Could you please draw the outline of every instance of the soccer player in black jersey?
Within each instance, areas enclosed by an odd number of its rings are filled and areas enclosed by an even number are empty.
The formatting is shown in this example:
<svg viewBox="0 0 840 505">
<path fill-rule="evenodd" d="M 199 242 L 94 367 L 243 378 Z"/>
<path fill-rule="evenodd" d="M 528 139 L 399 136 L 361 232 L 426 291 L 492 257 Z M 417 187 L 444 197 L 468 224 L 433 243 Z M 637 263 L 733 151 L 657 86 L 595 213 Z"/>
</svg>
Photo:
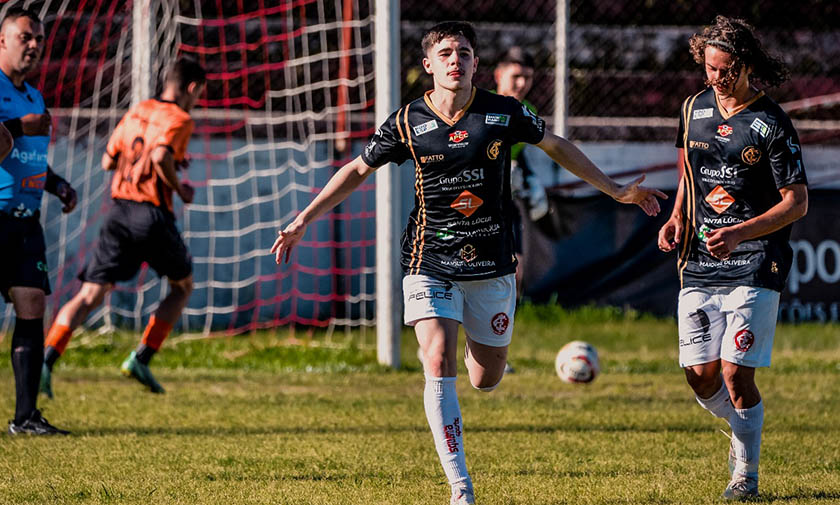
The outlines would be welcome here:
<svg viewBox="0 0 840 505">
<path fill-rule="evenodd" d="M 764 412 L 762 400 L 754 381 L 755 367 L 769 367 L 780 293 L 792 264 L 792 252 L 788 243 L 792 223 L 807 213 L 807 185 L 798 137 L 789 118 L 778 105 L 754 86 L 759 81 L 772 86 L 784 81 L 787 71 L 781 62 L 765 53 L 751 26 L 742 20 L 718 16 L 712 25 L 690 38 L 692 57 L 705 68 L 707 88 L 687 98 L 683 104 L 677 143 L 682 178 L 670 219 L 659 231 L 658 245 L 662 251 L 679 250 L 678 267 L 681 284 L 678 313 L 680 362 L 701 406 L 728 422 L 732 430 L 730 453 L 730 481 L 724 493 L 724 499 L 744 499 L 758 495 L 758 467 Z"/>
<path fill-rule="evenodd" d="M 486 391 L 494 389 L 502 378 L 513 322 L 516 297 L 514 275 L 516 261 L 513 252 L 510 177 L 510 147 L 520 141 L 536 144 L 563 166 L 622 203 L 636 203 L 650 216 L 660 211 L 657 197 L 665 198 L 661 192 L 640 186 L 642 177 L 623 187 L 605 175 L 571 143 L 544 130 L 544 122 L 516 100 L 473 87 L 472 78 L 477 65 L 475 32 L 469 23 L 449 22 L 436 25 L 423 36 L 424 69 L 433 76 L 434 89 L 392 114 L 373 136 L 361 155 L 340 169 L 301 214 L 280 233 L 271 250 L 279 264 L 302 238 L 309 224 L 343 200 L 379 166 L 413 160 L 415 175 L 415 205 L 403 236 L 401 262 L 405 274 L 403 285 L 406 324 L 414 326 L 422 350 L 425 376 L 424 405 L 440 460 L 452 489 L 451 504 L 475 504 L 472 483 L 464 462 L 463 427 L 455 386 L 458 326 L 464 324 L 466 335 L 466 364 L 473 387 Z"/>
</svg>

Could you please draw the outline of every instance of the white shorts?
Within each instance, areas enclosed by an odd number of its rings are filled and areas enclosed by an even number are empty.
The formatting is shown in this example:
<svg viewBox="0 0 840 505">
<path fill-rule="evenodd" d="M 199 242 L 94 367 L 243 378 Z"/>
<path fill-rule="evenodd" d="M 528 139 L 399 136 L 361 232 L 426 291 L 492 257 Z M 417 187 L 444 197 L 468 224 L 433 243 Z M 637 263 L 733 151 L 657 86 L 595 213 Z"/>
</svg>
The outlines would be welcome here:
<svg viewBox="0 0 840 505">
<path fill-rule="evenodd" d="M 515 274 L 511 273 L 502 277 L 472 281 L 447 281 L 424 275 L 408 275 L 403 278 L 403 291 L 405 310 L 404 319 L 405 325 L 414 326 L 418 320 L 430 318 L 446 318 L 456 320 L 463 325 L 466 333 L 471 339 L 481 344 L 497 347 L 509 346 L 511 339 L 516 300 Z"/>
<path fill-rule="evenodd" d="M 679 337 L 679 359 L 681 368 L 709 362 L 721 359 L 740 365 L 757 368 L 770 366 L 780 293 L 771 289 L 741 286 L 737 287 L 696 287 L 681 289 L 679 296 L 678 315 Z"/>
</svg>

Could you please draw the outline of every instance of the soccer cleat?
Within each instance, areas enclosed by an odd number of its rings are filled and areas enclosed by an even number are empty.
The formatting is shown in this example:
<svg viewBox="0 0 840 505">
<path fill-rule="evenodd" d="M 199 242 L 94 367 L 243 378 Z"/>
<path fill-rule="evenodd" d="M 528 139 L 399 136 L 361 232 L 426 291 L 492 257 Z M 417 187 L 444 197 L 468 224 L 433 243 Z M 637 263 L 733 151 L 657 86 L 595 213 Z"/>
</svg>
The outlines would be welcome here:
<svg viewBox="0 0 840 505">
<path fill-rule="evenodd" d="M 30 418 L 25 420 L 19 424 L 15 423 L 13 420 L 9 422 L 8 431 L 9 435 L 69 435 L 69 431 L 60 429 L 52 425 L 41 415 L 40 411 L 36 409 L 31 415 Z"/>
<path fill-rule="evenodd" d="M 758 498 L 758 481 L 757 477 L 753 477 L 736 474 L 730 481 L 725 490 L 722 496 L 723 500 L 744 501 Z"/>
<path fill-rule="evenodd" d="M 128 358 L 121 364 L 121 373 L 127 377 L 133 377 L 141 383 L 149 388 L 152 393 L 165 393 L 164 388 L 159 384 L 150 371 L 148 366 L 143 364 L 136 359 L 136 351 L 132 351 Z"/>
<path fill-rule="evenodd" d="M 51 386 L 51 371 L 45 362 L 42 366 L 42 369 L 39 387 L 39 392 L 46 394 L 47 397 L 51 399 L 54 397 L 53 392 Z"/>
<path fill-rule="evenodd" d="M 450 505 L 475 505 L 475 501 L 474 494 L 471 487 L 462 487 L 452 486 L 452 495 L 450 501 Z"/>
<path fill-rule="evenodd" d="M 511 366 L 509 362 L 506 362 L 504 370 L 504 375 L 516 373 L 513 367 Z"/>
</svg>

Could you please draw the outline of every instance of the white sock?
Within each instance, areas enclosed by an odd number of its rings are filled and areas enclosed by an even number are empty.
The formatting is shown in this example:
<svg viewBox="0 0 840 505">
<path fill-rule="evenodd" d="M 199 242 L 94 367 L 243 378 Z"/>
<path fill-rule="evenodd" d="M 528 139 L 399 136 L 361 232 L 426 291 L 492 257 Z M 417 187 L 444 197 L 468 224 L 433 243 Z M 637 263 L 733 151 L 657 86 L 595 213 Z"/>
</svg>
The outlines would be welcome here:
<svg viewBox="0 0 840 505">
<path fill-rule="evenodd" d="M 470 478 L 466 466 L 463 445 L 463 425 L 455 385 L 456 377 L 434 377 L 427 375 L 424 390 L 424 403 L 427 419 L 433 435 L 437 452 L 443 468 L 450 485 L 471 486 Z"/>
<path fill-rule="evenodd" d="M 733 435 L 732 444 L 735 451 L 736 463 L 734 473 L 757 478 L 760 452 L 761 438 L 764 416 L 763 402 L 760 402 L 750 409 L 734 409 L 734 414 L 731 418 L 730 423 Z"/>
<path fill-rule="evenodd" d="M 735 410 L 732 405 L 729 392 L 724 381 L 721 386 L 720 390 L 709 398 L 704 399 L 696 395 L 695 394 L 697 402 L 705 409 L 715 416 L 723 419 L 729 422 Z"/>
</svg>

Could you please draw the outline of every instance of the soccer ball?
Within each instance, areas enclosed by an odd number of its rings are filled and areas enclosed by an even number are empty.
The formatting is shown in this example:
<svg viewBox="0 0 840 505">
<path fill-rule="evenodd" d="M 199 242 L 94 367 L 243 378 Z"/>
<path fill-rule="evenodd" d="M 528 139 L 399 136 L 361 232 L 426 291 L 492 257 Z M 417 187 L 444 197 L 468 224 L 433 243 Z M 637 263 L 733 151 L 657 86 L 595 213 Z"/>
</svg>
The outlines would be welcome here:
<svg viewBox="0 0 840 505">
<path fill-rule="evenodd" d="M 597 351 L 591 344 L 581 341 L 572 341 L 563 346 L 556 357 L 555 364 L 556 371 L 560 379 L 568 383 L 588 383 L 593 381 L 599 373 L 600 369 L 599 361 Z"/>
</svg>

